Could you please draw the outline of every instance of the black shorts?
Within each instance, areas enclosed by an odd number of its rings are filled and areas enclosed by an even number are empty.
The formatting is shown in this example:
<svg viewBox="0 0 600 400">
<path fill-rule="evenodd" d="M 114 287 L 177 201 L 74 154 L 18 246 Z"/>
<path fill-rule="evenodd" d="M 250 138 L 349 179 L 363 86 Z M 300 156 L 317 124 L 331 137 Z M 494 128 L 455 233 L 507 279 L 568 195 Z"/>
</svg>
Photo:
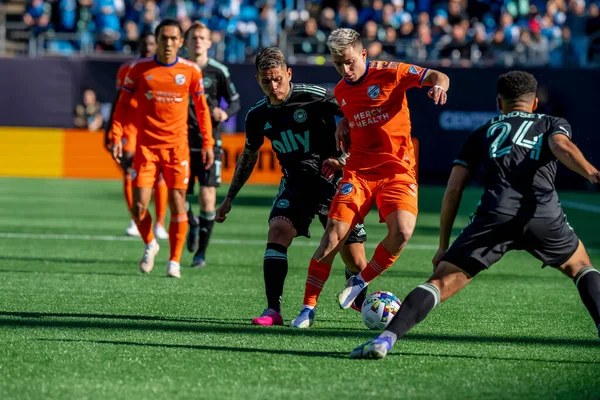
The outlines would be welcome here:
<svg viewBox="0 0 600 400">
<path fill-rule="evenodd" d="M 192 151 L 190 154 L 190 176 L 188 186 L 187 194 L 191 195 L 194 194 L 194 186 L 197 179 L 200 185 L 200 186 L 215 187 L 219 187 L 221 183 L 221 175 L 222 157 L 223 153 L 221 147 L 214 147 L 214 163 L 207 171 L 204 167 L 204 164 L 202 160 L 202 153 L 199 151 Z"/>
<path fill-rule="evenodd" d="M 579 239 L 568 223 L 566 217 L 562 212 L 556 217 L 522 217 L 488 213 L 473 215 L 469 224 L 458 237 L 444 256 L 443 260 L 456 265 L 472 276 L 489 267 L 501 259 L 510 250 L 525 250 L 543 262 L 543 266 L 547 265 L 557 267 L 563 264 L 574 254 L 578 247 Z"/>
<path fill-rule="evenodd" d="M 281 180 L 279 191 L 273 202 L 273 205 L 270 213 L 269 220 L 278 217 L 283 217 L 289 220 L 292 224 L 297 232 L 297 236 L 311 237 L 309 227 L 317 215 L 324 229 L 326 226 L 331 202 L 335 196 L 337 189 L 336 184 L 321 178 L 307 179 L 297 179 L 289 178 L 284 176 Z M 345 244 L 360 243 L 367 241 L 367 237 L 363 224 L 357 224 L 352 230 Z"/>
</svg>

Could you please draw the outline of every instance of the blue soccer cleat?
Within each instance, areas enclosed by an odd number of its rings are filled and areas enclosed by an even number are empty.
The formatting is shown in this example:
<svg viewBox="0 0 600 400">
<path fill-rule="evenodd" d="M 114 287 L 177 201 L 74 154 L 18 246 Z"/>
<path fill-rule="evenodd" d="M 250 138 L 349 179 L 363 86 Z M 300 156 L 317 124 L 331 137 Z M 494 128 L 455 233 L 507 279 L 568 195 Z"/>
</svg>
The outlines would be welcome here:
<svg viewBox="0 0 600 400">
<path fill-rule="evenodd" d="M 392 347 L 392 343 L 390 338 L 383 338 L 379 336 L 359 346 L 352 351 L 349 356 L 354 359 L 381 359 L 385 357 Z"/>
<path fill-rule="evenodd" d="M 309 328 L 312 326 L 315 315 L 315 309 L 303 308 L 300 313 L 299 316 L 291 321 L 290 326 L 296 328 Z"/>
</svg>

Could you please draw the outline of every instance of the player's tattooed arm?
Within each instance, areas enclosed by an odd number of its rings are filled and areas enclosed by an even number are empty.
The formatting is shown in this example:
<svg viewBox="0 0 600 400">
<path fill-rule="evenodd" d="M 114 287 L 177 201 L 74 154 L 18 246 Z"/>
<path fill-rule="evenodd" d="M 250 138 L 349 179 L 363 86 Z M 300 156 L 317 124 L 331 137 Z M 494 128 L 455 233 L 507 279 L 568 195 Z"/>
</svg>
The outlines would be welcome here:
<svg viewBox="0 0 600 400">
<path fill-rule="evenodd" d="M 237 162 L 234 174 L 227 196 L 228 199 L 233 200 L 250 177 L 258 160 L 259 154 L 258 150 L 251 150 L 245 147 Z"/>
</svg>

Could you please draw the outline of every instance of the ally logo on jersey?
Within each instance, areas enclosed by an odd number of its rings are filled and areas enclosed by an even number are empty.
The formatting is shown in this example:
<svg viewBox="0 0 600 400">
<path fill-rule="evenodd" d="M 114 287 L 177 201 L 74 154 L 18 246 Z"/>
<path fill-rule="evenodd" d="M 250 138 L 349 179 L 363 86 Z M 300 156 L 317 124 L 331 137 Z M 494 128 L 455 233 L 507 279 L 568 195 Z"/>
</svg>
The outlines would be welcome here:
<svg viewBox="0 0 600 400">
<path fill-rule="evenodd" d="M 272 146 L 275 151 L 279 153 L 288 153 L 299 150 L 305 153 L 309 153 L 309 148 L 310 140 L 309 142 L 310 131 L 308 130 L 304 131 L 303 134 L 294 133 L 290 130 L 280 132 L 281 140 L 272 140 Z"/>
</svg>

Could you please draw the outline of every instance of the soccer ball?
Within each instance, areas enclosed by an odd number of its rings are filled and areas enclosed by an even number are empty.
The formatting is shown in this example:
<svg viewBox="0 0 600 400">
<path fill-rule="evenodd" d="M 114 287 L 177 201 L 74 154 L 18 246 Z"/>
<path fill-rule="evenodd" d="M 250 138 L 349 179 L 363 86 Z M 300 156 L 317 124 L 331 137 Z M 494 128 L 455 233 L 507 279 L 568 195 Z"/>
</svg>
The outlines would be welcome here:
<svg viewBox="0 0 600 400">
<path fill-rule="evenodd" d="M 389 324 L 394 315 L 398 312 L 401 306 L 401 302 L 393 293 L 385 291 L 377 291 L 368 296 L 362 304 L 361 312 L 364 324 L 370 329 L 377 330 L 384 330 Z"/>
</svg>

